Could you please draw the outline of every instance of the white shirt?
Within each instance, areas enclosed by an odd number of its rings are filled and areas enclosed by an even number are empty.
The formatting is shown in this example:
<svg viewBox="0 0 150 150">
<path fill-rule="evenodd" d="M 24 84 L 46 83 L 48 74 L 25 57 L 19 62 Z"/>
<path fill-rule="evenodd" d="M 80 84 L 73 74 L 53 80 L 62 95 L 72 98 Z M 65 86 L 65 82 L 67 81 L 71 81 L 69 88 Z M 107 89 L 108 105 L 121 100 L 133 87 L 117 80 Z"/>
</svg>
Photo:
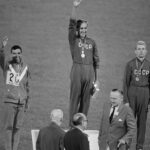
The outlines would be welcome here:
<svg viewBox="0 0 150 150">
<path fill-rule="evenodd" d="M 118 110 L 119 106 L 116 106 L 115 109 L 113 117 L 118 114 Z M 113 106 L 114 107 L 113 105 L 110 110 L 110 112 L 109 116 L 110 116 L 113 110 Z"/>
</svg>

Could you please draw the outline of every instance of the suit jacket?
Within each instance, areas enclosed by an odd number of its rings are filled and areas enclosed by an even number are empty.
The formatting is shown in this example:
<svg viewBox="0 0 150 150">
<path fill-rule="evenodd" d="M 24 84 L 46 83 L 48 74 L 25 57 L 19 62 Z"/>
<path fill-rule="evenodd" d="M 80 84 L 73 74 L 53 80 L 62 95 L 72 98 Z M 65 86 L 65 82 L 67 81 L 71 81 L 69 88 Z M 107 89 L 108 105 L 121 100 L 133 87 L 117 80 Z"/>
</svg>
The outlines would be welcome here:
<svg viewBox="0 0 150 150">
<path fill-rule="evenodd" d="M 120 105 L 116 114 L 114 114 L 114 118 L 113 118 L 111 123 L 109 123 L 109 118 L 111 106 L 111 103 L 107 102 L 104 104 L 102 117 L 100 127 L 98 139 L 99 141 L 99 146 L 101 150 L 105 150 L 108 144 L 110 148 L 110 150 L 116 150 L 117 148 L 118 143 L 119 139 L 124 139 L 127 145 L 128 144 L 129 146 L 129 141 L 133 138 L 136 128 L 136 121 L 135 119 L 132 111 L 131 108 L 123 104 Z M 125 149 L 125 147 L 123 146 L 121 146 L 120 149 L 121 150 Z"/>
<path fill-rule="evenodd" d="M 52 122 L 49 126 L 42 128 L 39 132 L 39 133 L 36 144 L 36 150 L 64 150 L 63 147 L 64 149 L 63 144 L 63 138 L 65 133 L 66 132 L 62 130 L 56 123 Z"/>
<path fill-rule="evenodd" d="M 79 129 L 78 128 L 74 128 L 72 129 L 65 134 L 64 139 L 64 144 L 65 150 L 89 150 L 89 145 L 88 136 Z"/>
</svg>

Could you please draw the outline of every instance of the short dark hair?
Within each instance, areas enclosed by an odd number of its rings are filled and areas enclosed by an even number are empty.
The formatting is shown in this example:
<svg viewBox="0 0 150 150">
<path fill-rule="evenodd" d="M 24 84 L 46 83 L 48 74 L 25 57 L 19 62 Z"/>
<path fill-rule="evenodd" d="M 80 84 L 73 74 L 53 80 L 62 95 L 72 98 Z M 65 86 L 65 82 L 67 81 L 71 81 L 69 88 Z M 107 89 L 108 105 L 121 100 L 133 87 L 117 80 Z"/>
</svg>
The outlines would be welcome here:
<svg viewBox="0 0 150 150">
<path fill-rule="evenodd" d="M 11 54 L 13 50 L 20 49 L 20 50 L 22 54 L 22 49 L 19 45 L 15 45 L 11 47 Z"/>
<path fill-rule="evenodd" d="M 114 92 L 118 92 L 122 95 L 123 95 L 123 91 L 119 89 L 115 88 L 110 91 Z"/>
<path fill-rule="evenodd" d="M 78 36 L 77 34 L 78 38 L 80 36 L 79 31 L 82 23 L 87 23 L 87 24 L 89 23 L 85 20 L 83 20 L 79 19 L 78 21 L 77 19 L 76 25 L 76 29 Z"/>
</svg>

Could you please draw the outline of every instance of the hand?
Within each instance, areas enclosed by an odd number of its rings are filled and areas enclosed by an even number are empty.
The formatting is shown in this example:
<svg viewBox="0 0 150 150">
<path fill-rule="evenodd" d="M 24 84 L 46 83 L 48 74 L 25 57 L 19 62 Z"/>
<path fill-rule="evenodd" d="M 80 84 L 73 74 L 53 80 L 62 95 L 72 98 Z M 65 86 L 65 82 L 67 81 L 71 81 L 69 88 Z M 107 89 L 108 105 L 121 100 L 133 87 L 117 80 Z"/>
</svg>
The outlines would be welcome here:
<svg viewBox="0 0 150 150">
<path fill-rule="evenodd" d="M 8 38 L 9 37 L 5 36 L 2 41 L 2 47 L 5 47 L 7 45 L 8 41 Z"/>
<path fill-rule="evenodd" d="M 125 105 L 129 107 L 129 103 L 125 103 Z"/>
<path fill-rule="evenodd" d="M 126 144 L 126 143 L 124 139 L 120 139 L 117 146 L 119 149 L 120 145 L 125 144 Z"/>
<path fill-rule="evenodd" d="M 93 85 L 91 89 L 90 93 L 92 97 L 92 98 L 96 98 L 98 94 L 99 90 L 100 92 L 99 85 L 99 81 L 98 80 L 94 82 L 93 81 Z"/>
<path fill-rule="evenodd" d="M 95 88 L 98 92 L 100 90 L 99 87 L 100 89 L 100 84 L 98 80 L 94 81 L 96 82 L 93 82 Z"/>
<path fill-rule="evenodd" d="M 73 4 L 75 7 L 79 6 L 82 0 L 74 0 Z"/>
</svg>

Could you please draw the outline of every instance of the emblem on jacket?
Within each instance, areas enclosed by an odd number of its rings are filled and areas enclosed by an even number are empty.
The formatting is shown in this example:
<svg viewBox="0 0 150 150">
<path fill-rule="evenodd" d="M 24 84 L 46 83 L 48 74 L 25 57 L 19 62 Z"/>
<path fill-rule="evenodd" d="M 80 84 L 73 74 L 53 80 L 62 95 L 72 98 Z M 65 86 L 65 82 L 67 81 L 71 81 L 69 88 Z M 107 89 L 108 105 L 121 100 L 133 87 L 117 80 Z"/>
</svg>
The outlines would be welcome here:
<svg viewBox="0 0 150 150">
<path fill-rule="evenodd" d="M 21 81 L 26 73 L 27 69 L 28 69 L 27 66 L 26 66 L 22 72 L 23 73 L 17 73 L 14 69 L 10 63 L 9 68 L 8 72 L 7 70 L 6 80 L 6 84 L 10 85 L 19 86 L 20 81 Z"/>
</svg>

